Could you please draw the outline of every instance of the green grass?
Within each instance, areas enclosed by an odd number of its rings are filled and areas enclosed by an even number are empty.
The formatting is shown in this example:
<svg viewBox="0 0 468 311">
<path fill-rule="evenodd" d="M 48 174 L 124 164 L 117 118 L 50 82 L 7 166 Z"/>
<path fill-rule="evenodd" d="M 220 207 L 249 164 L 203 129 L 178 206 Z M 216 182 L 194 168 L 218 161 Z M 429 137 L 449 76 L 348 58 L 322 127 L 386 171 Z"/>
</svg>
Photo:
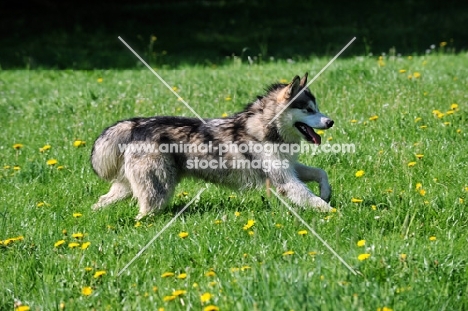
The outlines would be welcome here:
<svg viewBox="0 0 468 311">
<path fill-rule="evenodd" d="M 385 66 L 380 66 L 376 58 L 339 59 L 311 86 L 324 112 L 334 119 L 336 125 L 322 136 L 334 143 L 355 143 L 357 152 L 344 154 L 301 155 L 301 162 L 323 168 L 328 172 L 334 192 L 331 204 L 338 209 L 336 213 L 324 214 L 297 208 L 298 213 L 361 275 L 353 276 L 311 233 L 301 236 L 297 232 L 306 229 L 278 200 L 260 191 L 237 192 L 197 180 L 185 180 L 178 187 L 170 209 L 161 215 L 145 219 L 136 226 L 137 205 L 133 200 L 123 201 L 97 213 L 89 208 L 110 186 L 96 177 L 88 163 L 93 141 L 105 127 L 120 119 L 136 116 L 167 115 L 192 115 L 148 70 L 108 71 L 2 71 L 0 78 L 0 122 L 3 126 L 0 141 L 0 238 L 6 245 L 0 245 L 0 310 L 12 310 L 16 299 L 36 310 L 58 310 L 63 303 L 66 310 L 146 310 L 201 310 L 210 303 L 223 310 L 374 310 L 385 307 L 395 310 L 462 310 L 468 308 L 468 275 L 466 254 L 467 206 L 467 106 L 466 96 L 468 55 L 457 56 L 435 55 L 424 57 L 384 59 Z M 329 59 L 313 59 L 302 63 L 277 62 L 251 66 L 235 63 L 217 68 L 193 67 L 158 71 L 201 116 L 214 117 L 239 111 L 270 83 L 309 71 L 313 77 Z M 118 278 L 118 273 L 201 188 L 208 188 L 194 204 L 170 227 Z M 172 301 L 162 301 L 175 290 L 187 290 L 185 294 Z M 69 248 L 68 243 L 77 241 L 91 243 L 87 249 Z M 161 277 L 164 272 L 187 273 L 187 278 Z M 212 295 L 211 301 L 202 304 L 199 296 L 207 292 Z M 251 230 L 242 230 L 249 219 L 256 220 Z M 74 140 L 87 141 L 85 146 L 73 147 Z M 92 295 L 82 295 L 82 288 L 92 287 Z M 436 108 L 445 114 L 440 119 L 432 113 Z M 365 253 L 371 254 L 367 260 L 359 261 L 358 256 Z M 49 143 L 52 148 L 41 153 L 38 149 Z M 72 233 L 84 233 L 81 241 L 72 237 Z M 105 270 L 105 275 L 94 279 L 94 272 Z M 418 182 L 426 192 L 424 196 L 415 188 Z M 51 167 L 45 164 L 50 158 L 59 162 Z M 364 177 L 354 177 L 357 170 L 365 170 Z M 19 151 L 12 148 L 17 142 L 24 145 Z M 4 241 L 19 236 L 24 238 L 10 243 Z M 189 234 L 184 240 L 177 235 L 183 231 Z M 65 244 L 54 248 L 54 243 L 63 239 Z M 363 203 L 351 203 L 352 198 L 362 199 Z M 360 240 L 366 241 L 362 248 L 355 244 Z M 455 102 L 458 108 L 447 114 Z M 212 268 L 215 276 L 205 276 Z M 294 251 L 293 255 L 282 255 L 287 251 Z"/>
</svg>

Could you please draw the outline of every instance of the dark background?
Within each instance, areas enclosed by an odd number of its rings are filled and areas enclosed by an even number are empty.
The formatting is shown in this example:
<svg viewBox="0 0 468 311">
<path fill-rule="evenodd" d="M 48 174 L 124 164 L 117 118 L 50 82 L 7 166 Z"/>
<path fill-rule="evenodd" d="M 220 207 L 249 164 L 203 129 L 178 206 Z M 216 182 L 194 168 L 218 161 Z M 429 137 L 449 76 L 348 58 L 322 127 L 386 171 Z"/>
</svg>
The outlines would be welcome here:
<svg viewBox="0 0 468 311">
<path fill-rule="evenodd" d="M 25 1 L 12 1 L 2 0 L 0 4 L 0 65 L 2 69 L 21 68 L 89 69 L 104 68 L 131 68 L 137 66 L 138 61 L 116 37 L 121 37 L 154 66 L 174 67 L 183 64 L 219 65 L 234 54 L 243 58 L 256 56 L 256 61 L 275 59 L 301 59 L 315 55 L 322 56 L 334 55 L 356 35 L 356 40 L 344 56 L 388 53 L 392 47 L 401 55 L 424 54 L 433 43 L 438 48 L 441 41 L 448 42 L 444 52 L 458 52 L 468 49 L 468 1 L 447 0 L 443 1 L 408 0 L 366 1 L 287 1 L 283 0 L 219 1 L 212 0 L 176 1 L 53 1 L 47 0 Z"/>
</svg>

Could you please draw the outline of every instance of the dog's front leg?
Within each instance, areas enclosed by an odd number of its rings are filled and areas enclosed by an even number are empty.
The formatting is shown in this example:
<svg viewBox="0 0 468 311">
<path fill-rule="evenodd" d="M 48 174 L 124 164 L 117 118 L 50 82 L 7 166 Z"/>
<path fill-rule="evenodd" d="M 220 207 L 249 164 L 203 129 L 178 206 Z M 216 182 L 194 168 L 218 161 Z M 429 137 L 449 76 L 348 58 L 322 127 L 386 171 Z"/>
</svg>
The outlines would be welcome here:
<svg viewBox="0 0 468 311">
<path fill-rule="evenodd" d="M 332 208 L 326 201 L 312 193 L 305 184 L 302 183 L 298 178 L 294 176 L 284 182 L 277 183 L 273 179 L 273 184 L 277 189 L 280 194 L 288 197 L 291 201 L 300 206 L 309 206 L 317 209 L 324 212 L 331 211 Z"/>
<path fill-rule="evenodd" d="M 323 170 L 319 168 L 310 167 L 299 163 L 296 163 L 294 167 L 298 177 L 302 182 L 306 182 L 313 181 L 319 183 L 320 191 L 320 196 L 325 202 L 330 202 L 331 194 L 331 187 L 329 183 L 327 173 Z"/>
</svg>

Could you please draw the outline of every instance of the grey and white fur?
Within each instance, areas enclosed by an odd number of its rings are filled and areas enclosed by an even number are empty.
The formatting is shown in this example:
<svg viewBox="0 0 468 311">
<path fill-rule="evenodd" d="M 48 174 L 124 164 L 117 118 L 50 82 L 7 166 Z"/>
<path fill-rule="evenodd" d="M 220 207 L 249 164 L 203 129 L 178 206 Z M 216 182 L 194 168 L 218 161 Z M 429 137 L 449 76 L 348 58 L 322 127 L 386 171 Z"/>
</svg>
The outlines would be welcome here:
<svg viewBox="0 0 468 311">
<path fill-rule="evenodd" d="M 277 191 L 299 206 L 315 208 L 321 211 L 330 211 L 331 189 L 326 172 L 319 168 L 309 167 L 298 162 L 298 154 L 277 152 L 268 154 L 264 152 L 227 152 L 221 156 L 227 163 L 226 167 L 204 169 L 189 167 L 195 158 L 208 160 L 219 159 L 218 152 L 181 151 L 169 153 L 153 152 L 137 152 L 128 147 L 133 144 L 151 144 L 157 148 L 164 144 L 206 144 L 211 143 L 215 150 L 221 144 L 228 142 L 239 144 L 299 144 L 302 138 L 313 144 L 321 144 L 321 138 L 313 129 L 327 129 L 333 126 L 333 121 L 319 111 L 316 100 L 307 87 L 307 72 L 302 79 L 296 75 L 290 84 L 277 83 L 270 86 L 265 96 L 260 96 L 242 111 L 226 118 L 214 119 L 206 119 L 204 124 L 200 119 L 170 116 L 140 117 L 120 121 L 104 130 L 94 143 L 91 156 L 92 167 L 98 176 L 111 183 L 110 191 L 101 197 L 92 208 L 96 210 L 131 196 L 137 199 L 139 207 L 137 219 L 162 210 L 170 200 L 177 184 L 186 176 L 195 176 L 209 182 L 223 184 L 236 189 L 260 187 L 264 187 L 268 177 Z M 286 161 L 288 168 L 283 165 L 266 170 L 261 168 L 252 169 L 239 169 L 230 164 L 237 160 Z M 318 182 L 320 187 L 320 196 L 316 196 L 305 184 L 310 181 Z M 127 146 L 123 151 L 119 146 Z M 300 95 L 289 103 L 301 91 Z"/>
</svg>

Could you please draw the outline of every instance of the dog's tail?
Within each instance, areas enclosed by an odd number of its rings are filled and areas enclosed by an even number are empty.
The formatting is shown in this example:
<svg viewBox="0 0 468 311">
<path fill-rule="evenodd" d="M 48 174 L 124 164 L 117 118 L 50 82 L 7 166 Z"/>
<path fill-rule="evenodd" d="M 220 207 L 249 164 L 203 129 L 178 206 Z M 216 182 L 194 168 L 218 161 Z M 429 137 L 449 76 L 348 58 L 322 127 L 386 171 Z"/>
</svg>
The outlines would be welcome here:
<svg viewBox="0 0 468 311">
<path fill-rule="evenodd" d="M 129 121 L 121 121 L 111 126 L 105 130 L 103 132 L 94 143 L 91 155 L 91 162 L 93 169 L 98 176 L 106 180 L 111 181 L 117 179 L 119 175 L 123 175 L 123 156 L 125 150 L 121 150 L 122 146 L 128 143 L 131 138 L 131 130 L 133 126 L 133 122 Z"/>
</svg>

